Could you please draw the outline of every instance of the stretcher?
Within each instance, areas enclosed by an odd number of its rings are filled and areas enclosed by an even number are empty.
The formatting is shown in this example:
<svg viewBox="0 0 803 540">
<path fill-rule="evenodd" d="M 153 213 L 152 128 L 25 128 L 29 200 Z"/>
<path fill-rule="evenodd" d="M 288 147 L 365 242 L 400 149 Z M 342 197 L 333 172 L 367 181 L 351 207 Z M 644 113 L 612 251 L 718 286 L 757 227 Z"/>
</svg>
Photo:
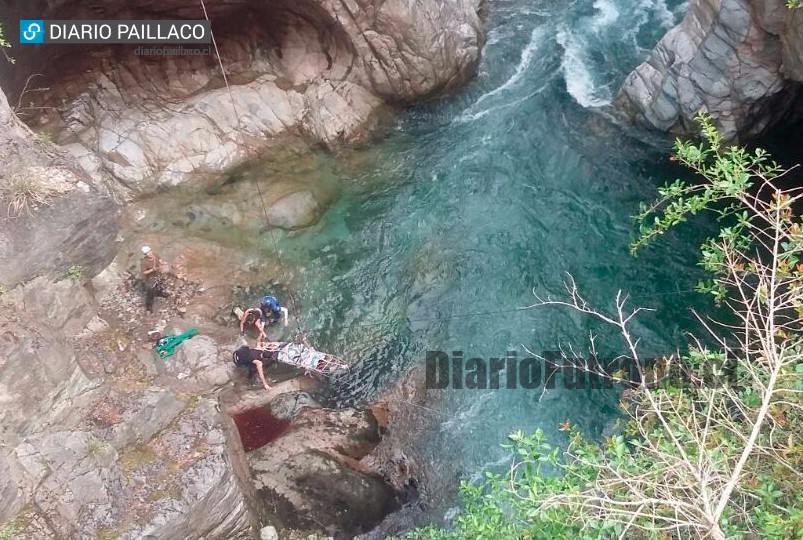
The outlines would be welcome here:
<svg viewBox="0 0 803 540">
<path fill-rule="evenodd" d="M 275 353 L 272 357 L 279 362 L 299 368 L 308 372 L 312 372 L 331 377 L 348 371 L 349 365 L 338 359 L 333 355 L 315 350 L 304 341 L 298 339 L 292 342 L 267 342 L 261 348 Z"/>
</svg>

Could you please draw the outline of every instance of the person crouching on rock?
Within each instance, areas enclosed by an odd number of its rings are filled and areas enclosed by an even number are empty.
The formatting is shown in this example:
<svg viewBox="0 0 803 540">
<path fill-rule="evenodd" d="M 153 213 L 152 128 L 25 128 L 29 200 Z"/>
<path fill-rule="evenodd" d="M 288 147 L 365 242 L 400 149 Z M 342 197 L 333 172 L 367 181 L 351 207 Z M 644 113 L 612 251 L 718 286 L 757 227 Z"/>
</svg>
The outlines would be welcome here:
<svg viewBox="0 0 803 540">
<path fill-rule="evenodd" d="M 283 326 L 287 327 L 288 323 L 289 313 L 287 308 L 281 306 L 277 298 L 271 295 L 266 295 L 261 300 L 260 305 L 261 317 L 263 326 L 274 325 L 280 318 L 283 322 Z"/>
<path fill-rule="evenodd" d="M 253 379 L 255 374 L 258 374 L 263 386 L 266 390 L 270 389 L 264 374 L 264 364 L 272 358 L 271 352 L 258 349 L 252 349 L 247 345 L 242 345 L 233 352 L 233 361 L 236 366 L 248 369 L 248 377 L 249 381 Z"/>
<path fill-rule="evenodd" d="M 152 313 L 154 300 L 158 296 L 164 298 L 168 297 L 165 288 L 162 269 L 162 262 L 149 246 L 144 246 L 141 248 L 142 258 L 140 265 L 141 274 L 145 285 L 146 293 L 145 309 Z"/>
<path fill-rule="evenodd" d="M 257 346 L 261 345 L 263 341 L 267 339 L 267 336 L 265 332 L 265 325 L 262 318 L 262 311 L 257 308 L 251 308 L 243 312 L 240 322 L 240 336 L 245 336 L 245 328 L 252 325 L 258 330 L 257 342 Z"/>
</svg>

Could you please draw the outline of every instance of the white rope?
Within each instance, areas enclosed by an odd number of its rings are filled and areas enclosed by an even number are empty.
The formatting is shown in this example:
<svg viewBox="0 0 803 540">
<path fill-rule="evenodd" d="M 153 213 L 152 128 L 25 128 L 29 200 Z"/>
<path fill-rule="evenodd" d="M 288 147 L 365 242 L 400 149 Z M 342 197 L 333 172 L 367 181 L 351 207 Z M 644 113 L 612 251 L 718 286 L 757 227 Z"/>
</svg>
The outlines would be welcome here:
<svg viewBox="0 0 803 540">
<path fill-rule="evenodd" d="M 268 229 L 277 258 L 284 282 L 288 285 L 287 291 L 295 314 L 296 324 L 298 331 L 303 334 L 301 326 L 301 315 L 292 293 L 289 288 L 289 281 L 274 234 L 273 230 L 270 226 L 265 202 L 258 179 L 254 177 L 254 183 L 257 189 L 261 205 Z M 235 116 L 237 121 L 238 131 L 244 132 L 243 126 L 227 77 L 220 53 L 211 27 L 211 23 L 205 5 L 204 0 L 200 0 L 205 19 L 210 22 L 210 34 L 225 85 L 227 89 Z"/>
</svg>

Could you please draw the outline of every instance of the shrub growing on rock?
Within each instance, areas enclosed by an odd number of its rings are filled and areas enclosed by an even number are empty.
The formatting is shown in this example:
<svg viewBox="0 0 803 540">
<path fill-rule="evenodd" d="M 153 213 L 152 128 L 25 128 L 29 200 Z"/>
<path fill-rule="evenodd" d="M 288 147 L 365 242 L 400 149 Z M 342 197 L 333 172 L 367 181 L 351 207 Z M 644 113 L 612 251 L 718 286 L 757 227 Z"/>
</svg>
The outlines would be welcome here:
<svg viewBox="0 0 803 540">
<path fill-rule="evenodd" d="M 24 214 L 30 214 L 36 209 L 42 206 L 50 206 L 50 197 L 54 194 L 54 190 L 33 176 L 20 175 L 16 175 L 0 191 L 0 200 L 4 201 L 7 205 L 7 213 L 8 217 L 17 218 Z"/>
</svg>

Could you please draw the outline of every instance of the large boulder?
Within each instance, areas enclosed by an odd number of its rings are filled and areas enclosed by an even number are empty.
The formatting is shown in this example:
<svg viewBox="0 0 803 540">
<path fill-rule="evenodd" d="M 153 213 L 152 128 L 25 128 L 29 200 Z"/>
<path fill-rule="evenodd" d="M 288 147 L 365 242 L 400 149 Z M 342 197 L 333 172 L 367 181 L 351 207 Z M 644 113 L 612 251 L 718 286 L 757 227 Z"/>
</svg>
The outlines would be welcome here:
<svg viewBox="0 0 803 540">
<path fill-rule="evenodd" d="M 803 13 L 789 11 L 781 0 L 692 0 L 683 21 L 664 36 L 653 50 L 649 58 L 628 75 L 614 101 L 629 117 L 658 129 L 681 133 L 695 133 L 699 130 L 692 120 L 699 111 L 709 113 L 726 140 L 755 135 L 787 116 L 787 109 L 798 93 L 798 89 L 791 81 L 802 82 Z"/>
<path fill-rule="evenodd" d="M 313 529 L 323 527 L 329 533 L 353 535 L 370 529 L 398 506 L 397 493 L 380 474 L 361 464 L 360 460 L 375 448 L 380 439 L 379 426 L 372 412 L 353 409 L 316 409 L 303 409 L 291 421 L 290 426 L 280 437 L 261 448 L 250 452 L 247 459 L 256 488 L 264 505 L 274 510 L 282 524 L 293 527 Z"/>
<path fill-rule="evenodd" d="M 268 3 L 255 0 L 210 0 L 206 2 L 229 87 L 225 87 L 219 62 L 215 54 L 156 58 L 137 55 L 134 48 L 93 46 L 91 50 L 73 46 L 20 49 L 15 67 L 7 67 L 9 90 L 16 99 L 23 90 L 32 65 L 45 76 L 35 78 L 36 87 L 47 87 L 47 92 L 27 92 L 24 97 L 35 105 L 26 121 L 52 135 L 94 178 L 114 177 L 117 194 L 124 198 L 185 182 L 209 182 L 237 164 L 260 155 L 267 148 L 300 135 L 307 142 L 336 146 L 361 140 L 377 124 L 378 112 L 386 105 L 404 104 L 455 89 L 475 72 L 482 40 L 477 0 L 427 0 L 415 3 L 399 0 L 343 2 L 332 0 L 278 0 Z M 130 2 L 106 2 L 103 7 L 104 18 L 199 18 L 198 3 L 191 0 L 137 0 Z M 94 19 L 98 12 L 77 0 L 34 0 L 22 7 L 0 0 L 0 8 L 9 20 L 34 12 L 45 18 Z"/>
<path fill-rule="evenodd" d="M 101 271 L 113 258 L 118 227 L 116 205 L 104 192 L 102 185 L 91 181 L 50 145 L 39 139 L 14 116 L 2 91 L 0 91 L 0 162 L 4 163 L 0 171 L 0 272 L 0 285 L 7 291 L 38 276 L 65 277 L 70 268 L 79 269 L 84 276 L 91 277 Z M 15 207 L 11 200 L 15 197 L 26 202 L 26 208 Z"/>
<path fill-rule="evenodd" d="M 173 387 L 197 391 L 210 391 L 225 385 L 230 381 L 233 367 L 228 353 L 220 351 L 215 340 L 208 336 L 202 335 L 196 335 L 178 345 L 172 357 L 156 360 L 169 375 L 185 383 L 173 383 Z"/>
</svg>

